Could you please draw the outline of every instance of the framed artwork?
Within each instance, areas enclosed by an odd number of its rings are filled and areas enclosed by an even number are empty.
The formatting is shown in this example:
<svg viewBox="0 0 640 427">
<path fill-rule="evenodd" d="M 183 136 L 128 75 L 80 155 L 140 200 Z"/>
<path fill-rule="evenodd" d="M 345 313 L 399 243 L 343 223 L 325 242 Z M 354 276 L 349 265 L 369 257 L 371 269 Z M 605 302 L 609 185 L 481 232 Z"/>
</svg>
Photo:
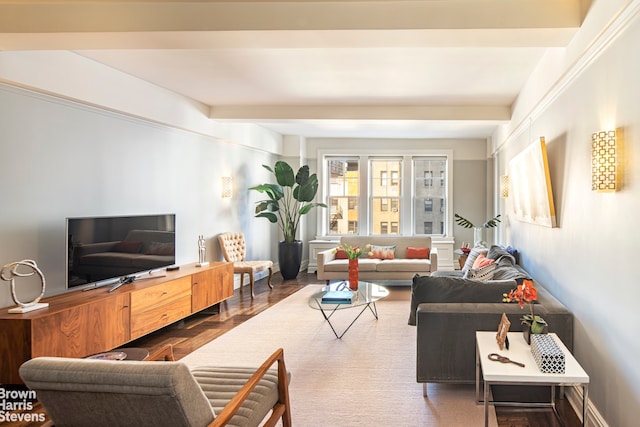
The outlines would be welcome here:
<svg viewBox="0 0 640 427">
<path fill-rule="evenodd" d="M 556 227 L 556 218 L 545 140 L 543 136 L 532 144 L 512 159 L 509 163 L 509 177 L 511 189 L 510 197 L 513 193 L 512 204 L 513 213 L 518 220 L 548 227 Z"/>
<path fill-rule="evenodd" d="M 508 340 L 507 335 L 509 331 L 510 326 L 510 322 L 507 317 L 505 313 L 503 313 L 497 330 L 496 339 L 500 350 L 504 350 L 505 344 L 508 350 Z"/>
</svg>

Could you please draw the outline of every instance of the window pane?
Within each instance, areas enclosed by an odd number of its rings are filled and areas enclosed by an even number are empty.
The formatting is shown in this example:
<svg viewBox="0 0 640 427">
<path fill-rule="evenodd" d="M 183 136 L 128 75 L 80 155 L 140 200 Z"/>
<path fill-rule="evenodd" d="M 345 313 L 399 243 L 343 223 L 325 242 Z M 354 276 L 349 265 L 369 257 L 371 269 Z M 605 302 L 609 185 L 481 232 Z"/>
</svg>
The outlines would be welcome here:
<svg viewBox="0 0 640 427">
<path fill-rule="evenodd" d="M 400 199 L 401 193 L 401 161 L 396 159 L 386 159 L 382 160 L 373 160 L 370 162 L 371 178 L 370 186 L 371 190 L 370 207 L 372 234 L 398 234 L 400 229 L 401 207 Z"/>
<path fill-rule="evenodd" d="M 338 159 L 334 158 L 328 160 L 328 170 L 330 175 L 328 187 L 329 191 L 327 204 L 330 206 L 328 230 L 330 234 L 357 234 L 358 207 L 359 189 L 359 168 L 357 159 Z"/>
<path fill-rule="evenodd" d="M 415 190 L 414 199 L 414 232 L 417 234 L 431 234 L 436 233 L 443 234 L 446 227 L 446 168 L 447 163 L 445 157 L 423 157 L 421 158 L 414 158 L 413 165 L 414 186 Z M 433 229 L 433 224 L 436 224 L 436 230 Z M 434 181 L 434 176 L 439 177 Z"/>
</svg>

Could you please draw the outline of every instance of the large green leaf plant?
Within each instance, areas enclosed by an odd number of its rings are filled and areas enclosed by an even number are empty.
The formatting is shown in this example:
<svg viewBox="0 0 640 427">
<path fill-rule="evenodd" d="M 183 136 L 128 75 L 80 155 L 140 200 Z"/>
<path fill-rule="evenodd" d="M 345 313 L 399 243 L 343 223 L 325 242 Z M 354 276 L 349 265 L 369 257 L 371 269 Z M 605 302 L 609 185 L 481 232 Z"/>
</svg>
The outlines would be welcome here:
<svg viewBox="0 0 640 427">
<path fill-rule="evenodd" d="M 268 199 L 257 202 L 255 210 L 255 217 L 267 218 L 271 223 L 278 223 L 284 237 L 284 242 L 292 242 L 296 240 L 296 236 L 301 216 L 307 214 L 315 207 L 328 207 L 323 203 L 312 202 L 318 191 L 318 181 L 316 173 L 309 175 L 309 165 L 301 166 L 295 175 L 291 166 L 284 161 L 277 161 L 272 169 L 269 165 L 262 165 L 276 177 L 277 184 L 267 183 L 248 188 L 267 195 Z"/>
</svg>

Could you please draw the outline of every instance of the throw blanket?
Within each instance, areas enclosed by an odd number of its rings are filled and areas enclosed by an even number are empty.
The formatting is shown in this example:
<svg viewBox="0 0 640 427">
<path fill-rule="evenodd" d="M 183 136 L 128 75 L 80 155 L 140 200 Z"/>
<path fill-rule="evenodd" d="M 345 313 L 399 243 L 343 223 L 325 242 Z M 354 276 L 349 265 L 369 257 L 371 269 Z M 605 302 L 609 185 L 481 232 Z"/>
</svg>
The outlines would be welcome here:
<svg viewBox="0 0 640 427">
<path fill-rule="evenodd" d="M 497 267 L 494 271 L 493 280 L 507 280 L 512 279 L 519 283 L 524 279 L 531 279 L 530 275 L 516 263 L 516 258 L 504 248 L 494 244 L 488 251 L 487 258 L 496 260 Z"/>
</svg>

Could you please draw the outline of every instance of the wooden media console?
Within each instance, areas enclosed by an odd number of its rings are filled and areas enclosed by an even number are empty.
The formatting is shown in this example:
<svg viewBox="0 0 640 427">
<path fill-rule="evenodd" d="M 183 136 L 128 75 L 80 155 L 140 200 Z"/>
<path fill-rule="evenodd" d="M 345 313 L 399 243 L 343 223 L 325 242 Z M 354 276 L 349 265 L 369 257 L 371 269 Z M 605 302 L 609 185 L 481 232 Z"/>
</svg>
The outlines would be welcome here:
<svg viewBox="0 0 640 427">
<path fill-rule="evenodd" d="M 109 293 L 110 286 L 83 291 L 72 291 L 41 300 L 50 304 L 48 308 L 21 314 L 8 314 L 9 307 L 0 310 L 0 384 L 22 384 L 18 371 L 22 363 L 32 358 L 41 356 L 82 357 L 111 350 L 214 305 L 233 296 L 233 264 L 226 262 L 214 262 L 205 267 L 197 267 L 193 264 L 182 266 L 179 270 L 163 272 L 167 276 L 135 281 Z"/>
</svg>

